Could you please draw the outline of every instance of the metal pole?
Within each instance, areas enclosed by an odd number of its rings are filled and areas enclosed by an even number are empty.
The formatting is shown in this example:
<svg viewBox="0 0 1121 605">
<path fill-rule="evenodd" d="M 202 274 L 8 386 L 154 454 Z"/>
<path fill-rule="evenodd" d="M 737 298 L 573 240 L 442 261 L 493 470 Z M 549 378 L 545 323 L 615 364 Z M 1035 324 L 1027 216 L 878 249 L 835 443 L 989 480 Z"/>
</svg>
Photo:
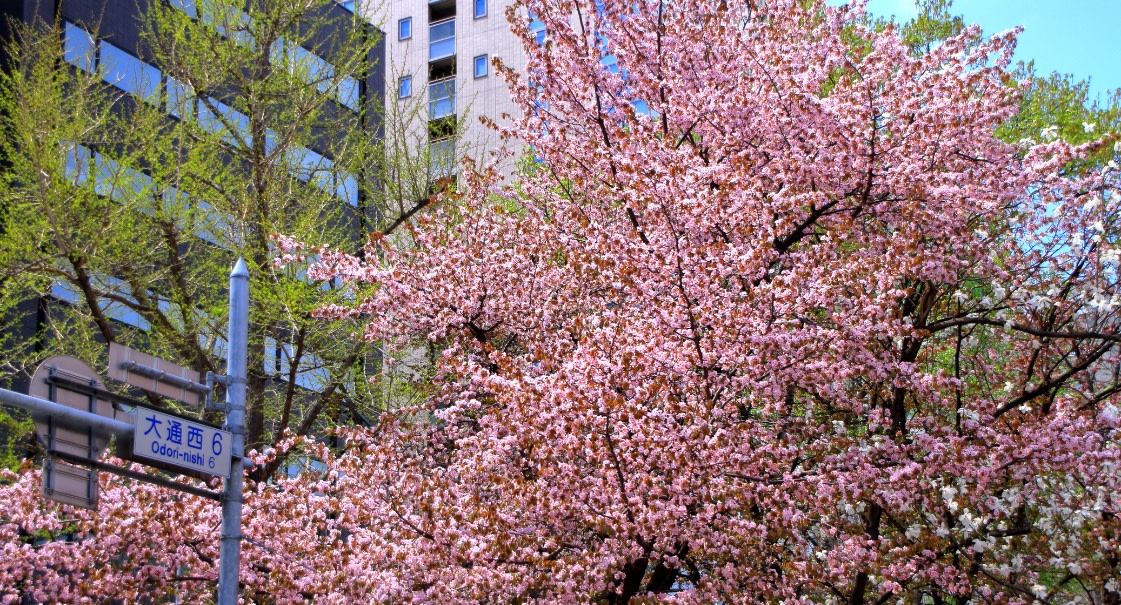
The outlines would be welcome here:
<svg viewBox="0 0 1121 605">
<path fill-rule="evenodd" d="M 84 430 L 91 429 L 97 432 L 120 436 L 129 436 L 133 434 L 134 426 L 130 423 L 68 407 L 60 404 L 5 389 L 0 389 L 0 403 L 30 411 L 34 416 L 51 418 L 58 426 L 76 430 Z"/>
<path fill-rule="evenodd" d="M 239 258 L 230 275 L 230 300 L 228 334 L 227 384 L 226 395 L 227 415 L 225 429 L 232 434 L 231 452 L 235 461 L 241 461 L 244 455 L 244 424 L 247 366 L 248 313 L 249 291 L 249 274 L 243 259 Z M 222 515 L 218 591 L 218 605 L 236 605 L 238 600 L 242 503 L 243 465 L 236 463 L 232 467 L 230 477 L 225 483 L 222 499 Z"/>
</svg>

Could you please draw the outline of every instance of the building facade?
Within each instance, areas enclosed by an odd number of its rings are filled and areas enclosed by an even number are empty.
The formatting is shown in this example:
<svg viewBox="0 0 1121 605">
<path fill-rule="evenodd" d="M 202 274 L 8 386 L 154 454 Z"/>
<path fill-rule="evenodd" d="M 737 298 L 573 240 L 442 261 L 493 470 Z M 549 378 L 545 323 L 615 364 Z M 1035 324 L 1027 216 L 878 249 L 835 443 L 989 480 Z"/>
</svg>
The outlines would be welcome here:
<svg viewBox="0 0 1121 605">
<path fill-rule="evenodd" d="M 500 123 L 508 123 L 506 116 L 516 116 L 520 110 L 511 100 L 507 83 L 495 73 L 494 62 L 497 58 L 513 69 L 524 68 L 525 58 L 520 41 L 511 33 L 507 13 L 512 3 L 508 0 L 386 0 L 382 5 L 369 5 L 367 13 L 386 30 L 386 108 L 396 108 L 395 115 L 402 116 L 396 128 L 406 131 L 412 143 L 428 146 L 432 172 L 438 175 L 454 172 L 457 158 L 465 156 L 485 162 L 489 151 L 499 148 L 502 143 L 494 132 L 480 123 L 479 116 L 485 116 Z M 507 175 L 512 171 L 512 163 L 508 160 L 501 166 Z"/>
</svg>

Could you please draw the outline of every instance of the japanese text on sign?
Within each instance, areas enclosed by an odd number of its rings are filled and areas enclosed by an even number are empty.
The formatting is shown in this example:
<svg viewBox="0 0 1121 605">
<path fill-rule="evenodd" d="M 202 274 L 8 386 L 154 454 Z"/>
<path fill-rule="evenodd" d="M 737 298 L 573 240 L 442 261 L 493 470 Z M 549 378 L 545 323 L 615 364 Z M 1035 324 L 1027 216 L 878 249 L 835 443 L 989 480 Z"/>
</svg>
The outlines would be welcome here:
<svg viewBox="0 0 1121 605">
<path fill-rule="evenodd" d="M 231 462 L 228 446 L 231 441 L 231 433 L 219 429 L 153 410 L 138 407 L 134 434 L 133 455 L 208 474 L 229 477 Z"/>
</svg>

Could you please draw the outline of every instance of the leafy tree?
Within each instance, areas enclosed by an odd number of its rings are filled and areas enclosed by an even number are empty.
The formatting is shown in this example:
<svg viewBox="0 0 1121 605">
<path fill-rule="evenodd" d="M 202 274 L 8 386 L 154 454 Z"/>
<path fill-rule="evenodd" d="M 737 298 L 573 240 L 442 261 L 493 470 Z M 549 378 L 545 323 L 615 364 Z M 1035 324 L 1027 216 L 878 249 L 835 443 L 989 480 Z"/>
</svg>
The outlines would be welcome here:
<svg viewBox="0 0 1121 605">
<path fill-rule="evenodd" d="M 900 27 L 900 38 L 916 57 L 928 53 L 943 41 L 958 36 L 964 31 L 966 24 L 965 19 L 960 15 L 952 15 L 953 0 L 916 0 L 915 4 L 919 12 L 917 16 Z M 887 23 L 881 18 L 871 18 L 876 27 L 883 27 Z"/>
<path fill-rule="evenodd" d="M 1059 138 L 1070 143 L 1080 144 L 1091 143 L 1104 135 L 1121 133 L 1121 89 L 1114 90 L 1103 98 L 1091 99 L 1089 81 L 1076 81 L 1071 75 L 1055 73 L 1044 75 L 1037 73 L 1033 61 L 1018 66 L 1013 75 L 1027 87 L 1018 113 L 997 131 L 1000 136 L 1008 142 L 1045 142 Z M 1117 151 L 1109 147 L 1104 147 L 1069 168 L 1073 170 L 1100 169 L 1117 157 Z"/>
<path fill-rule="evenodd" d="M 381 393 L 365 384 L 366 364 L 377 360 L 374 348 L 354 337 L 356 323 L 327 326 L 310 317 L 317 305 L 351 300 L 354 288 L 310 283 L 302 272 L 273 266 L 271 234 L 286 231 L 349 250 L 359 250 L 369 231 L 381 226 L 385 189 L 380 186 L 380 101 L 359 94 L 367 74 L 376 83 L 377 30 L 328 0 L 271 0 L 247 3 L 231 0 L 200 0 L 196 2 L 143 2 L 141 56 L 151 67 L 138 71 L 98 35 L 98 23 L 38 24 L 20 30 L 2 86 L 2 151 L 9 165 L 3 174 L 4 230 L 0 240 L 3 315 L 11 321 L 3 364 L 14 372 L 29 372 L 43 356 L 59 353 L 73 354 L 104 368 L 105 342 L 121 342 L 204 372 L 223 373 L 227 273 L 235 258 L 246 257 L 252 277 L 247 443 L 262 447 L 286 429 L 302 435 L 343 419 L 373 418 L 381 407 Z M 21 340 L 40 314 L 36 338 Z M 25 301 L 51 297 L 38 308 Z"/>
<path fill-rule="evenodd" d="M 590 603 L 993 603 L 1068 602 L 1118 603 L 1120 450 L 1118 236 L 1121 201 L 1115 169 L 1071 171 L 1066 168 L 1114 145 L 1113 136 L 1079 146 L 1062 140 L 1010 145 L 995 134 L 1022 103 L 1007 69 L 1012 35 L 984 41 L 973 27 L 916 56 L 895 32 L 858 27 L 848 10 L 800 0 L 758 3 L 523 0 L 512 15 L 531 63 L 524 77 L 507 72 L 524 114 L 514 134 L 532 148 L 537 169 L 513 186 L 486 172 L 471 173 L 411 229 L 408 243 L 374 237 L 363 258 L 280 239 L 287 262 L 318 255 L 313 276 L 357 285 L 361 298 L 325 312 L 344 322 L 369 317 L 365 337 L 405 349 L 420 339 L 438 346 L 433 392 L 423 406 L 384 416 L 377 430 L 345 430 L 346 452 L 317 451 L 327 470 L 248 488 L 246 596 L 260 601 Z M 139 584 L 201 600 L 214 566 L 199 534 L 184 537 L 184 524 L 160 522 L 159 511 L 194 506 L 188 499 L 115 491 L 113 510 L 136 520 L 117 535 L 91 534 L 98 520 L 78 513 L 82 542 L 34 547 L 18 542 L 19 532 L 57 522 L 32 504 L 34 472 L 13 478 L 2 495 L 11 501 L 0 579 L 48 598 L 81 590 L 51 579 L 86 574 L 104 583 Z M 544 23 L 547 41 L 539 47 L 524 11 Z M 617 73 L 600 65 L 608 52 L 617 59 Z"/>
</svg>

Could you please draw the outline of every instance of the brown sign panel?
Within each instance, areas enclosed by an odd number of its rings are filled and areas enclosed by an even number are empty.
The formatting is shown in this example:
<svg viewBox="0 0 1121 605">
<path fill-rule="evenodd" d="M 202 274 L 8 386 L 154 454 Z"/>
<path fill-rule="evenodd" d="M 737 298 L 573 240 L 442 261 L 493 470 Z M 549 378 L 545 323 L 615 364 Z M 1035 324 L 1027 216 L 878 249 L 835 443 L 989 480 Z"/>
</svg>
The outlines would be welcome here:
<svg viewBox="0 0 1121 605">
<path fill-rule="evenodd" d="M 96 510 L 98 501 L 98 476 L 95 469 L 71 465 L 48 456 L 44 461 L 42 475 L 42 494 L 44 498 L 81 508 Z"/>
<path fill-rule="evenodd" d="M 29 391 L 29 395 L 73 408 L 113 418 L 115 413 L 111 402 L 89 394 L 72 390 L 59 383 L 71 382 L 100 389 L 105 388 L 96 374 L 82 361 L 70 356 L 54 356 L 44 361 L 33 374 Z M 49 499 L 84 508 L 95 509 L 97 502 L 97 472 L 92 469 L 76 466 L 52 459 L 48 456 L 43 468 L 43 496 Z M 49 451 L 57 451 L 90 460 L 96 460 L 108 445 L 108 436 L 94 434 L 92 429 L 76 429 L 57 426 L 50 418 L 34 417 L 35 429 L 38 437 Z"/>
<path fill-rule="evenodd" d="M 200 376 L 198 372 L 189 369 L 116 343 L 110 343 L 108 377 L 158 395 L 193 405 L 199 405 L 202 394 L 197 388 L 187 388 L 186 383 L 199 385 Z M 135 371 L 136 366 L 142 366 L 146 371 Z M 160 374 L 166 377 L 172 377 L 171 381 L 161 379 Z"/>
</svg>

